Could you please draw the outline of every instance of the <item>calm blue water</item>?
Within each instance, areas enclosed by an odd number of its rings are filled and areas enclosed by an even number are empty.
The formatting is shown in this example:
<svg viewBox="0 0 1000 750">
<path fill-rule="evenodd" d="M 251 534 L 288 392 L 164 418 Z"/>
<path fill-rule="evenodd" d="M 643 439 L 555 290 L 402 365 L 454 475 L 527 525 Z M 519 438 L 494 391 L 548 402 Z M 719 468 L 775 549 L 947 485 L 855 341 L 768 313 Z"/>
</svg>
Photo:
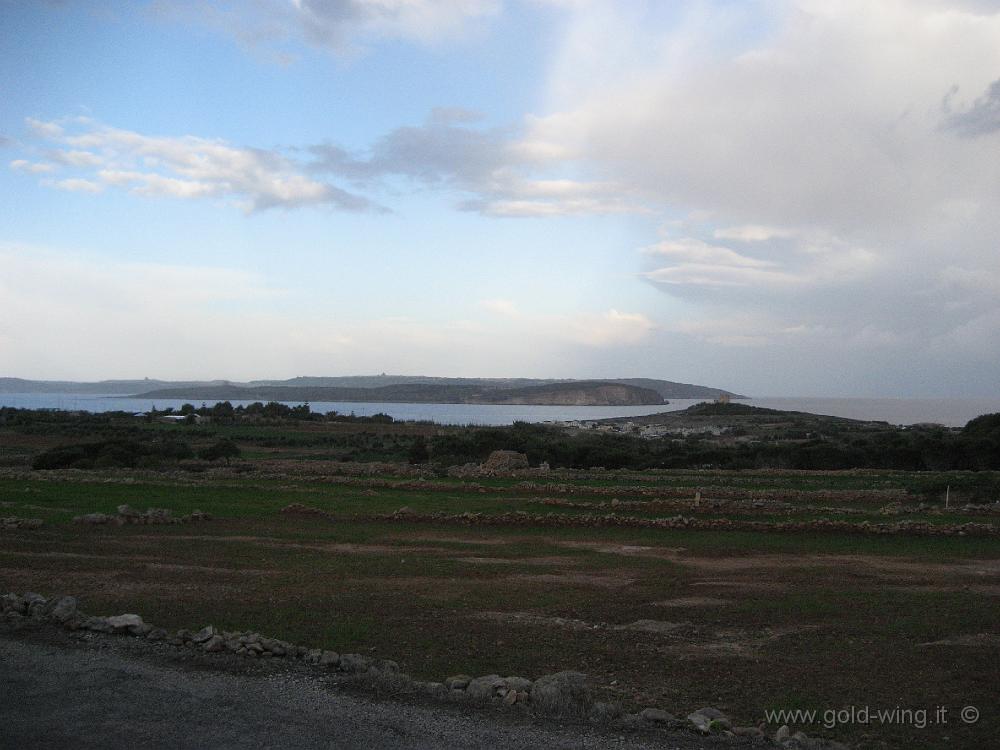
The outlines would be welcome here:
<svg viewBox="0 0 1000 750">
<path fill-rule="evenodd" d="M 701 400 L 672 400 L 669 405 L 622 407 L 517 406 L 499 405 L 310 402 L 312 411 L 350 413 L 366 416 L 381 412 L 402 420 L 430 420 L 442 424 L 508 425 L 516 421 L 537 422 L 561 420 L 595 419 L 620 416 L 637 416 L 685 408 Z M 969 420 L 983 413 L 1000 412 L 1000 397 L 992 399 L 865 399 L 843 398 L 757 398 L 739 402 L 770 408 L 801 411 L 858 419 L 878 420 L 896 424 L 931 422 L 952 426 L 962 426 Z M 0 405 L 22 408 L 49 408 L 97 412 L 119 410 L 136 412 L 171 407 L 176 409 L 191 400 L 155 400 L 72 394 L 16 394 L 0 394 Z M 247 401 L 233 401 L 234 405 L 251 403 Z M 293 405 L 301 402 L 285 402 Z"/>
</svg>

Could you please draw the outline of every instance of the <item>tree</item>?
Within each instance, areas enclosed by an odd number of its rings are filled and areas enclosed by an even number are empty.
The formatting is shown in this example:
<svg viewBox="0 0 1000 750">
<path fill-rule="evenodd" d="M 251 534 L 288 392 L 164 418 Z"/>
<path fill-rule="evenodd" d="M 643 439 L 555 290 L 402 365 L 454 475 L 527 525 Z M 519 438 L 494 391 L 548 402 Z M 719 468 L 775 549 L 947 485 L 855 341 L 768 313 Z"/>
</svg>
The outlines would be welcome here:
<svg viewBox="0 0 1000 750">
<path fill-rule="evenodd" d="M 427 463 L 430 459 L 430 454 L 425 440 L 423 436 L 417 436 L 414 440 L 410 447 L 408 455 L 408 459 L 411 464 L 420 464 Z"/>
<path fill-rule="evenodd" d="M 228 400 L 226 401 L 216 403 L 211 409 L 211 414 L 213 418 L 230 419 L 234 416 L 234 407 Z"/>
<path fill-rule="evenodd" d="M 226 438 L 222 438 L 212 445 L 201 451 L 200 455 L 204 460 L 215 461 L 223 458 L 228 466 L 232 458 L 238 458 L 241 454 L 240 448 L 232 441 Z"/>
</svg>

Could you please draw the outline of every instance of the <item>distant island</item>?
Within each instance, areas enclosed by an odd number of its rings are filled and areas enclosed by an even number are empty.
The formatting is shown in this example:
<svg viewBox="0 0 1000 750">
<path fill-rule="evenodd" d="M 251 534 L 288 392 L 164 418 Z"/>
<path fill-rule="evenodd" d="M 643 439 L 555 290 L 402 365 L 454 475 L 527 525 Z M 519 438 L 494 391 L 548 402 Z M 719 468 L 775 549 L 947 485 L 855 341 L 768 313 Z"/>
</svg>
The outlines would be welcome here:
<svg viewBox="0 0 1000 750">
<path fill-rule="evenodd" d="M 745 397 L 722 389 L 648 378 L 630 378 L 609 380 L 449 378 L 422 376 L 375 375 L 371 376 L 303 377 L 275 381 L 263 380 L 246 382 L 214 381 L 113 380 L 84 383 L 68 381 L 34 381 L 15 378 L 0 378 L 0 393 L 56 393 L 102 395 L 157 399 L 188 399 L 198 401 L 244 400 L 248 401 L 430 403 L 586 406 L 623 406 L 664 404 L 668 399 L 737 398 Z"/>
</svg>

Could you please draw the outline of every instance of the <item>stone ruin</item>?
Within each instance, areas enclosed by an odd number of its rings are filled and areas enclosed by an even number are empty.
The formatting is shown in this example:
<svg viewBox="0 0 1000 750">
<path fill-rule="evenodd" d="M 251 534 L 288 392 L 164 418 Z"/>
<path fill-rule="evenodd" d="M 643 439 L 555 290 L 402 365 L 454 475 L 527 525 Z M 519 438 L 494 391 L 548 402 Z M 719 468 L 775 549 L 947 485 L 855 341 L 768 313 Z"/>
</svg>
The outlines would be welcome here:
<svg viewBox="0 0 1000 750">
<path fill-rule="evenodd" d="M 547 462 L 543 462 L 536 468 L 531 468 L 526 455 L 517 451 L 507 450 L 497 450 L 490 453 L 486 461 L 481 464 L 472 463 L 448 468 L 448 475 L 454 477 L 478 477 L 501 476 L 513 474 L 521 475 L 528 474 L 544 474 L 551 470 Z"/>
<path fill-rule="evenodd" d="M 504 472 L 529 469 L 529 463 L 526 455 L 515 451 L 505 450 L 497 450 L 492 452 L 487 459 L 482 465 L 483 470 L 489 472 Z"/>
</svg>

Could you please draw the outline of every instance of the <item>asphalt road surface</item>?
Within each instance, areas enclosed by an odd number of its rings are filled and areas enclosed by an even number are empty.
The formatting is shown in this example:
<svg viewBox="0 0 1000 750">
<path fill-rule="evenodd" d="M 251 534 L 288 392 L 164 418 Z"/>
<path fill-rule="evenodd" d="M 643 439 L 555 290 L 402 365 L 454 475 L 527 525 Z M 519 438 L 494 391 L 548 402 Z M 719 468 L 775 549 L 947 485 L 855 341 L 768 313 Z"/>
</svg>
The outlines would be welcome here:
<svg viewBox="0 0 1000 750">
<path fill-rule="evenodd" d="M 331 687 L 315 676 L 293 670 L 265 669 L 248 673 L 209 665 L 119 638 L 77 639 L 59 631 L 41 634 L 0 632 L 0 748 L 26 750 L 36 748 L 143 748 L 281 748 L 365 748 L 497 748 L 506 749 L 660 748 L 734 748 L 736 743 L 686 734 L 625 734 L 580 725 L 534 722 L 498 711 L 428 703 L 389 701 Z"/>
</svg>

